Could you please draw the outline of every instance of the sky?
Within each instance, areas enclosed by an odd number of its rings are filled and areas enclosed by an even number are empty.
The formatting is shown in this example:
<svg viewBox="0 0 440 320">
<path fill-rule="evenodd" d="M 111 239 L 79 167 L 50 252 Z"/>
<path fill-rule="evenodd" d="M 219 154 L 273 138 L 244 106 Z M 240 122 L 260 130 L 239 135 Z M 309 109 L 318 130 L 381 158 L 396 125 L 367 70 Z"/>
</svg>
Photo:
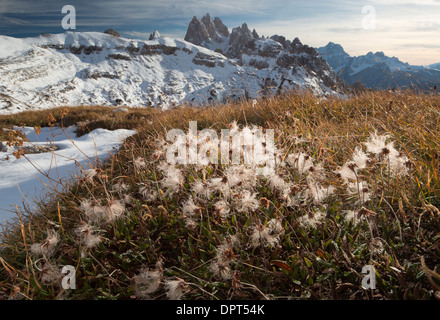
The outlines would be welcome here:
<svg viewBox="0 0 440 320">
<path fill-rule="evenodd" d="M 209 12 L 212 18 L 219 17 L 231 29 L 246 22 L 250 29 L 255 28 L 259 35 L 270 36 L 274 34 L 282 35 L 291 40 L 297 37 L 305 44 L 315 47 L 325 46 L 329 41 L 341 44 L 349 55 L 357 56 L 379 51 L 414 65 L 427 65 L 440 62 L 440 0 L 356 0 L 310 0 L 306 1 L 286 0 L 191 0 L 187 1 L 177 0 L 130 0 L 126 1 L 108 0 L 0 0 L 0 34 L 15 37 L 33 36 L 43 33 L 61 33 L 66 31 L 62 26 L 62 19 L 72 12 L 62 13 L 62 8 L 67 5 L 74 6 L 76 15 L 76 29 L 71 31 L 103 31 L 108 28 L 112 28 L 129 38 L 145 39 L 156 29 L 164 36 L 184 38 L 188 24 L 194 15 L 200 17 Z"/>
</svg>

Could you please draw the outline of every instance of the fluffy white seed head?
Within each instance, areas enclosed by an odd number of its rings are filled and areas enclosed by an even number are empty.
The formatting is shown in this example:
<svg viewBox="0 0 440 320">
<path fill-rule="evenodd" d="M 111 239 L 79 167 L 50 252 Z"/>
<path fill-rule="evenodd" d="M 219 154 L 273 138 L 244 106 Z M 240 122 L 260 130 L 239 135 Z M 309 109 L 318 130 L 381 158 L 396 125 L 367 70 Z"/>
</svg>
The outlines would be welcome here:
<svg viewBox="0 0 440 320">
<path fill-rule="evenodd" d="M 59 238 L 59 234 L 55 231 L 51 229 L 52 230 L 48 230 L 47 236 L 46 239 L 39 243 L 35 243 L 31 245 L 31 251 L 34 255 L 39 256 L 44 256 L 49 257 L 53 254 L 60 239 Z"/>
<path fill-rule="evenodd" d="M 166 293 L 167 297 L 171 300 L 181 300 L 182 297 L 184 293 L 187 288 L 187 286 L 186 282 L 182 279 L 174 280 L 170 280 L 166 279 L 165 281 L 164 279 L 164 286 Z"/>
</svg>

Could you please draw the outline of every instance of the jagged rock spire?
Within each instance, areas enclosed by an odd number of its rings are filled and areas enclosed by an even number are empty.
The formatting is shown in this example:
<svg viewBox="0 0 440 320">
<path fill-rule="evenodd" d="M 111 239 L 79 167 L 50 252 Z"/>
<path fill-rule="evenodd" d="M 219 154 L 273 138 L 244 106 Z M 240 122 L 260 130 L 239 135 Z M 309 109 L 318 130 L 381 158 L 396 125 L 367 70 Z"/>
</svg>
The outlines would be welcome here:
<svg viewBox="0 0 440 320">
<path fill-rule="evenodd" d="M 233 29 L 230 36 L 228 54 L 233 57 L 238 57 L 242 54 L 245 49 L 252 49 L 254 45 L 254 40 L 255 40 L 254 36 L 248 27 L 246 23 L 243 23 L 241 27 L 237 27 Z"/>
<path fill-rule="evenodd" d="M 230 35 L 229 32 L 229 31 L 226 25 L 224 25 L 221 19 L 217 17 L 214 18 L 214 22 L 217 32 L 221 35 L 227 37 Z"/>
<path fill-rule="evenodd" d="M 255 39 L 259 39 L 259 36 L 256 30 L 254 29 L 253 28 L 252 34 L 254 38 Z"/>
<path fill-rule="evenodd" d="M 203 43 L 203 42 L 208 43 L 213 41 L 219 43 L 223 41 L 221 37 L 225 37 L 229 36 L 229 32 L 228 28 L 224 25 L 220 18 L 216 17 L 213 21 L 208 13 L 200 19 L 194 16 L 189 25 L 185 36 L 185 40 L 194 44 L 199 45 Z"/>
</svg>

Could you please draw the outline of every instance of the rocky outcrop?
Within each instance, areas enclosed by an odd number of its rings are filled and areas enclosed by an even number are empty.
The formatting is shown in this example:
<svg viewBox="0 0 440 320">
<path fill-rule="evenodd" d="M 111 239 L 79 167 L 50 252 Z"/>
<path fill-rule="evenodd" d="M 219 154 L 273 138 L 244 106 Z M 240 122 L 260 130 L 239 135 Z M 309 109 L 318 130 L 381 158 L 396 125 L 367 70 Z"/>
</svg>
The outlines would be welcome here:
<svg viewBox="0 0 440 320">
<path fill-rule="evenodd" d="M 171 46 L 156 44 L 151 45 L 149 44 L 144 44 L 140 52 L 141 55 L 158 55 L 162 54 L 169 55 L 174 54 L 179 48 Z"/>
<path fill-rule="evenodd" d="M 255 29 L 253 29 L 252 34 L 254 38 L 255 39 L 259 39 L 260 38 L 258 34 Z"/>
<path fill-rule="evenodd" d="M 206 27 L 201 20 L 194 16 L 189 25 L 184 40 L 190 42 L 194 44 L 199 45 L 204 41 L 208 40 L 209 38 L 209 34 Z"/>
<path fill-rule="evenodd" d="M 279 43 L 284 47 L 282 48 L 286 48 L 290 45 L 290 41 L 286 40 L 287 39 L 283 36 L 275 35 L 274 35 L 269 38 Z"/>
<path fill-rule="evenodd" d="M 72 54 L 74 54 L 78 55 L 82 53 L 89 55 L 96 52 L 101 52 L 103 49 L 103 47 L 95 46 L 86 46 L 83 45 L 79 46 L 70 46 L 69 49 Z M 62 49 L 64 49 L 64 47 L 59 48 Z"/>
<path fill-rule="evenodd" d="M 220 18 L 216 17 L 213 21 L 208 13 L 202 19 L 198 19 L 195 15 L 189 25 L 184 39 L 187 41 L 197 45 L 206 45 L 212 42 L 220 43 L 224 41 L 224 38 L 229 36 L 229 32 L 228 28 L 224 25 Z"/>
<path fill-rule="evenodd" d="M 214 19 L 214 24 L 217 32 L 221 35 L 225 37 L 228 37 L 229 35 L 229 31 L 227 27 L 228 26 L 225 26 L 220 18 L 216 17 Z"/>
<path fill-rule="evenodd" d="M 198 52 L 193 59 L 192 62 L 197 65 L 201 65 L 213 68 L 217 66 L 224 67 L 224 62 L 217 58 L 211 55 L 205 54 L 201 52 Z"/>
<path fill-rule="evenodd" d="M 116 54 L 110 54 L 106 57 L 109 59 L 121 60 L 130 61 L 132 60 L 130 56 L 125 55 L 127 54 L 122 54 L 118 53 Z"/>
<path fill-rule="evenodd" d="M 202 19 L 201 22 L 204 24 L 210 39 L 216 42 L 220 42 L 221 41 L 221 37 L 219 33 L 218 33 L 215 25 L 214 22 L 209 15 L 210 14 L 206 14 Z"/>
<path fill-rule="evenodd" d="M 268 38 L 264 37 L 260 37 L 255 29 L 251 31 L 246 23 L 232 29 L 231 33 L 227 32 L 227 28 L 218 17 L 212 20 L 208 13 L 201 19 L 194 17 L 189 26 L 185 40 L 218 52 L 236 61 L 241 66 L 247 66 L 255 68 L 257 70 L 271 70 L 275 69 L 283 75 L 289 75 L 307 74 L 312 76 L 316 76 L 328 87 L 333 89 L 336 88 L 338 81 L 336 74 L 329 65 L 314 48 L 304 44 L 296 37 L 291 41 L 280 35 L 274 35 Z M 214 62 L 204 59 L 193 59 L 194 63 L 212 66 Z M 280 81 L 279 86 L 283 85 L 287 79 Z"/>
<path fill-rule="evenodd" d="M 269 65 L 267 61 L 263 60 L 251 59 L 248 63 L 248 65 L 254 67 L 259 70 L 265 69 L 269 68 Z"/>
<path fill-rule="evenodd" d="M 229 41 L 229 47 L 227 51 L 227 55 L 234 58 L 239 58 L 243 54 L 250 54 L 256 49 L 255 44 L 256 39 L 252 33 L 249 29 L 246 23 L 243 23 L 241 27 L 237 27 L 232 30 Z"/>
<path fill-rule="evenodd" d="M 110 28 L 106 30 L 105 29 L 104 33 L 107 34 L 117 37 L 120 37 L 120 34 L 115 30 Z"/>
<path fill-rule="evenodd" d="M 104 72 L 97 70 L 87 70 L 89 69 L 82 71 L 83 78 L 86 79 L 94 79 L 96 80 L 100 78 L 114 79 L 118 79 L 120 77 L 116 74 L 108 72 Z"/>
<path fill-rule="evenodd" d="M 269 58 L 276 58 L 283 50 L 283 46 L 279 43 L 275 41 L 266 41 L 261 45 L 260 45 L 257 52 L 255 53 L 259 56 Z"/>
<path fill-rule="evenodd" d="M 152 34 L 150 34 L 149 39 L 149 40 L 153 40 L 161 38 L 161 34 L 159 33 L 157 29 L 156 28 Z"/>
</svg>

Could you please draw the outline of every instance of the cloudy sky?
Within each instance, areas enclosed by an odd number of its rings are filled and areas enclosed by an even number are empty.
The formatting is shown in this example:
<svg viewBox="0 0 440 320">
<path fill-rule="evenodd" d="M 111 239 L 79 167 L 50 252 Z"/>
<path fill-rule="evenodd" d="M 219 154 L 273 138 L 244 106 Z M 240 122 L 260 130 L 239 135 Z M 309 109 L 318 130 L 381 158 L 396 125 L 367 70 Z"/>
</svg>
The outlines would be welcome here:
<svg viewBox="0 0 440 320">
<path fill-rule="evenodd" d="M 246 22 L 251 29 L 255 28 L 260 35 L 269 36 L 275 34 L 283 35 L 290 40 L 297 37 L 304 43 L 315 47 L 324 46 L 330 41 L 341 44 L 348 53 L 355 56 L 378 51 L 382 51 L 387 55 L 396 57 L 411 64 L 424 65 L 440 62 L 440 0 L 357 0 L 310 0 L 306 1 L 288 0 L 191 0 L 187 1 L 177 0 L 130 0 L 126 1 L 110 0 L 0 0 L 0 34 L 18 37 L 37 35 L 46 32 L 59 33 L 65 31 L 60 23 L 65 15 L 61 12 L 64 5 L 73 5 L 76 10 L 76 31 L 103 31 L 110 27 L 120 32 L 124 37 L 145 38 L 156 28 L 162 35 L 183 38 L 189 21 L 195 16 L 201 17 L 208 12 L 213 17 L 219 16 L 230 29 Z"/>
</svg>

